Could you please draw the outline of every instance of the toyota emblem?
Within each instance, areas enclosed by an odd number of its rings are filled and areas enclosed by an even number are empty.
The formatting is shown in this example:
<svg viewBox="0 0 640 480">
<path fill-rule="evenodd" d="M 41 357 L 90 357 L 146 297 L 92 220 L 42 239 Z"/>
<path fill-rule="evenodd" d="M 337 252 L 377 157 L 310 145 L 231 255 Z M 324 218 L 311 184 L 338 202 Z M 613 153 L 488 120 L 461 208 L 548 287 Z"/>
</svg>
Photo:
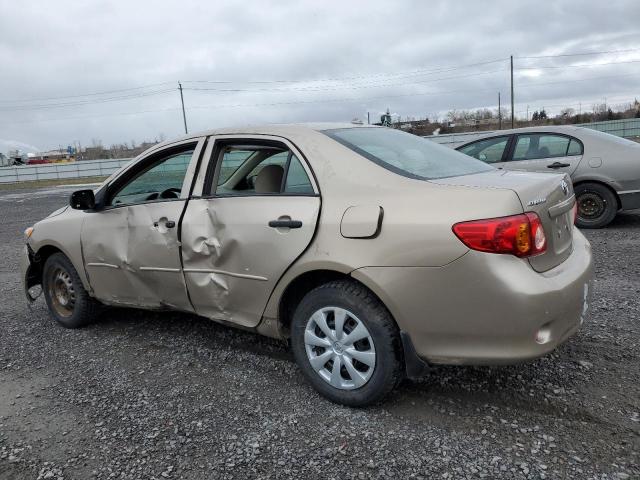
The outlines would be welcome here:
<svg viewBox="0 0 640 480">
<path fill-rule="evenodd" d="M 561 187 L 563 192 L 564 192 L 565 196 L 568 195 L 569 189 L 569 187 L 566 181 L 564 180 L 562 180 L 560 184 Z"/>
</svg>

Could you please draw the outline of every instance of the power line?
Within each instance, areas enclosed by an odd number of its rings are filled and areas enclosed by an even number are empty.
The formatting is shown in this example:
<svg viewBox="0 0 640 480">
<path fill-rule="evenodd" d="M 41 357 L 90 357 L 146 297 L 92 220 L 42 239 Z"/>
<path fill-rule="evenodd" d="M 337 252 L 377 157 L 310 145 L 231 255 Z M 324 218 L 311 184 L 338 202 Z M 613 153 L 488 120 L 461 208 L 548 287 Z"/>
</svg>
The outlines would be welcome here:
<svg viewBox="0 0 640 480">
<path fill-rule="evenodd" d="M 268 103 L 240 104 L 232 104 L 198 105 L 191 107 L 185 107 L 187 111 L 197 109 L 239 108 L 250 107 L 293 105 L 313 104 L 317 103 L 352 102 L 357 102 L 370 100 L 396 98 L 416 96 L 421 96 L 444 95 L 461 93 L 476 92 L 484 93 L 490 91 L 495 91 L 495 88 L 484 90 L 471 89 L 463 90 L 457 90 L 445 92 L 429 92 L 394 95 L 388 95 L 368 97 L 349 97 L 311 100 L 307 101 L 274 102 Z M 181 111 L 179 106 L 174 108 L 169 108 L 127 112 L 77 116 L 65 117 L 58 117 L 47 119 L 40 119 L 33 121 L 13 121 L 9 124 L 14 124 L 21 123 L 25 124 L 43 122 L 95 118 L 109 116 L 121 116 L 163 112 L 168 111 Z M 8 124 L 0 124 L 1 125 L 10 125 Z"/>
<path fill-rule="evenodd" d="M 517 56 L 513 58 L 520 59 L 529 59 L 552 58 L 568 57 L 579 56 L 586 56 L 595 55 L 623 53 L 638 51 L 640 51 L 640 48 L 631 48 L 633 49 L 615 50 L 603 51 L 589 52 L 573 53 L 561 54 L 549 55 L 527 56 Z"/>
<path fill-rule="evenodd" d="M 72 102 L 60 103 L 55 103 L 35 105 L 0 106 L 0 111 L 17 111 L 40 110 L 47 110 L 51 109 L 95 104 L 139 98 L 162 94 L 175 91 L 175 87 L 170 89 L 166 89 L 127 95 L 90 100 L 84 100 Z"/>
<path fill-rule="evenodd" d="M 353 76 L 312 79 L 280 80 L 266 80 L 262 81 L 240 80 L 199 80 L 183 81 L 183 83 L 235 84 L 257 84 L 292 83 L 338 82 L 340 81 L 359 80 L 370 78 L 389 77 L 395 77 L 443 73 L 456 70 L 502 62 L 509 60 L 505 58 L 503 59 L 498 59 L 454 66 L 449 66 L 433 67 L 422 69 L 417 69 L 403 72 L 391 73 L 379 73 Z"/>
<path fill-rule="evenodd" d="M 551 69 L 577 68 L 587 67 L 602 66 L 612 65 L 625 64 L 640 63 L 640 60 L 632 60 L 630 61 L 613 62 L 601 63 L 579 64 L 573 65 L 551 66 L 526 67 L 520 68 L 516 68 L 515 71 L 528 70 Z"/>
<path fill-rule="evenodd" d="M 181 110 L 179 106 L 178 107 L 170 108 L 146 110 L 130 112 L 119 112 L 85 115 L 81 115 L 61 117 L 57 116 L 52 118 L 40 118 L 36 120 L 13 120 L 9 123 L 0 123 L 0 126 L 7 126 L 17 124 L 29 124 L 54 121 L 77 120 L 116 116 L 123 116 L 136 115 L 150 113 L 155 113 Z"/>
<path fill-rule="evenodd" d="M 103 95 L 131 91 L 139 90 L 161 86 L 166 85 L 173 83 L 174 82 L 163 82 L 159 83 L 135 87 L 106 91 L 64 96 L 41 98 L 28 99 L 16 100 L 15 99 L 9 100 L 8 99 L 0 100 L 0 103 L 16 103 L 38 101 L 44 101 L 68 99 L 78 98 Z"/>
<path fill-rule="evenodd" d="M 541 86 L 568 83 L 596 80 L 605 79 L 617 78 L 631 76 L 636 76 L 640 75 L 639 73 L 630 73 L 628 74 L 622 74 L 610 76 L 593 77 L 576 79 L 547 82 L 537 83 L 533 82 L 529 83 L 519 84 L 520 87 L 531 86 Z"/>
<path fill-rule="evenodd" d="M 245 104 L 235 104 L 197 105 L 189 108 L 192 109 L 227 108 L 259 107 L 270 106 L 292 105 L 336 102 L 357 102 L 371 100 L 408 97 L 421 96 L 433 96 L 473 92 L 482 93 L 491 91 L 492 92 L 496 91 L 496 87 L 493 88 L 480 90 L 474 89 L 432 92 L 427 92 L 404 94 L 388 95 L 364 97 L 348 97 L 294 101 Z"/>
<path fill-rule="evenodd" d="M 410 81 L 410 82 L 373 84 L 355 85 L 334 86 L 322 87 L 295 88 L 274 88 L 252 89 L 224 89 L 210 88 L 184 87 L 184 90 L 197 91 L 202 91 L 228 93 L 239 93 L 246 92 L 250 93 L 259 92 L 289 92 L 293 91 L 306 92 L 314 92 L 331 91 L 349 89 L 377 88 L 393 86 L 398 86 L 418 84 L 428 83 L 461 78 L 465 78 L 504 72 L 503 70 L 491 70 L 493 71 L 476 72 L 468 74 L 445 77 L 434 79 Z"/>
<path fill-rule="evenodd" d="M 10 111 L 33 110 L 85 105 L 93 103 L 101 103 L 160 94 L 172 91 L 172 89 L 166 89 L 149 92 L 141 92 L 133 94 L 102 99 L 93 100 L 85 97 L 106 95 L 125 92 L 130 92 L 167 85 L 173 82 L 163 82 L 135 87 L 74 95 L 16 100 L 0 100 L 0 102 L 11 105 L 0 105 L 0 111 Z M 262 81 L 247 81 L 238 83 L 259 84 L 275 84 L 282 83 L 299 84 L 319 82 L 355 80 L 363 80 L 386 77 L 395 78 L 414 76 L 426 76 L 478 66 L 491 64 L 504 61 L 504 59 L 498 59 L 455 66 L 433 67 L 429 69 L 419 69 L 407 72 L 387 73 L 346 77 L 340 77 L 312 80 L 284 80 Z M 248 91 L 290 91 L 286 89 L 211 89 L 205 88 L 183 87 L 184 90 L 219 91 L 224 93 Z M 323 89 L 328 90 L 338 90 L 344 88 L 352 89 L 363 88 L 372 88 L 376 85 L 354 85 L 350 86 L 328 86 Z M 192 83 L 231 84 L 235 81 L 221 81 L 195 80 L 182 83 Z M 323 87 L 305 87 L 307 88 L 289 89 L 295 91 L 322 91 Z M 379 86 L 396 86 L 413 83 L 428 83 L 428 81 L 383 84 Z M 82 100 L 57 103 L 45 103 L 32 105 L 33 102 L 48 102 L 56 100 L 71 100 L 80 99 Z M 460 78 L 471 76 L 488 74 L 494 72 L 480 72 L 459 76 Z M 438 81 L 458 77 L 453 76 L 433 80 Z"/>
</svg>

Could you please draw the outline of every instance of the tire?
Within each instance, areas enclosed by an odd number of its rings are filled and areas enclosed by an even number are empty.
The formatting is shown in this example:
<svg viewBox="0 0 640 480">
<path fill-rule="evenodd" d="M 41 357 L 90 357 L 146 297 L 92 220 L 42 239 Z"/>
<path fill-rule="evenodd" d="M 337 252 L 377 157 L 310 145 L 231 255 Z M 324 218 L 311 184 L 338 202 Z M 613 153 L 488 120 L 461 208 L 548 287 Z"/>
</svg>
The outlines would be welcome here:
<svg viewBox="0 0 640 480">
<path fill-rule="evenodd" d="M 578 209 L 576 225 L 581 228 L 594 229 L 601 228 L 609 224 L 616 216 L 618 209 L 618 202 L 614 193 L 607 187 L 601 184 L 588 182 L 577 185 L 575 189 L 576 200 L 578 204 Z"/>
<path fill-rule="evenodd" d="M 319 393 L 336 403 L 354 407 L 363 407 L 380 401 L 395 388 L 404 377 L 401 341 L 397 326 L 384 305 L 365 287 L 352 281 L 340 280 L 322 285 L 308 292 L 297 307 L 293 315 L 291 342 L 295 359 L 306 378 Z M 336 327 L 338 317 L 343 318 L 344 325 L 342 329 Z M 348 338 L 358 338 L 365 334 L 369 336 L 351 343 Z M 334 378 L 336 362 L 341 366 Z M 327 327 L 333 336 L 324 334 Z M 319 327 L 324 322 L 325 331 Z"/>
<path fill-rule="evenodd" d="M 84 326 L 93 321 L 100 311 L 101 306 L 96 300 L 92 298 L 84 288 L 77 272 L 70 260 L 63 253 L 56 253 L 48 257 L 44 265 L 42 280 L 42 289 L 50 314 L 58 323 L 66 328 L 78 328 Z"/>
</svg>

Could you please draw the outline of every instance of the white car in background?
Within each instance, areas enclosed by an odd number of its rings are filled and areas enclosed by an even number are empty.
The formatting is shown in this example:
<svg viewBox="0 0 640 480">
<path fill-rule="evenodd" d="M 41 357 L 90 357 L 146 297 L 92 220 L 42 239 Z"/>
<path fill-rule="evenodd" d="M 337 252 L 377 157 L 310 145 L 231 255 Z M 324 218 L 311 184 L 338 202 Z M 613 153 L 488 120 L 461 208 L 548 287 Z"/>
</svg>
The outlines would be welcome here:
<svg viewBox="0 0 640 480">
<path fill-rule="evenodd" d="M 640 144 L 616 136 L 593 130 L 574 126 L 543 126 L 488 132 L 480 137 L 475 136 L 474 140 L 455 147 L 459 151 L 490 164 L 499 169 L 565 173 L 569 174 L 573 183 L 578 205 L 577 226 L 584 228 L 600 228 L 609 224 L 620 210 L 640 209 Z"/>
</svg>

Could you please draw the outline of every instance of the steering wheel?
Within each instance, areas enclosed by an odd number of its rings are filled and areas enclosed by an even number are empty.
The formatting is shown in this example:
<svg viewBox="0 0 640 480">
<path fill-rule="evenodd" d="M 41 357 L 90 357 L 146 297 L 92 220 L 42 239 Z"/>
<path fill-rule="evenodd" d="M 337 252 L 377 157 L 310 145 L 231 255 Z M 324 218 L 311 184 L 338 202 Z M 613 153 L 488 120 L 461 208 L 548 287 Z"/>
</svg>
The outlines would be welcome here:
<svg viewBox="0 0 640 480">
<path fill-rule="evenodd" d="M 159 198 L 167 199 L 172 198 L 179 198 L 179 195 L 182 189 L 173 187 L 164 190 L 159 194 Z"/>
</svg>

